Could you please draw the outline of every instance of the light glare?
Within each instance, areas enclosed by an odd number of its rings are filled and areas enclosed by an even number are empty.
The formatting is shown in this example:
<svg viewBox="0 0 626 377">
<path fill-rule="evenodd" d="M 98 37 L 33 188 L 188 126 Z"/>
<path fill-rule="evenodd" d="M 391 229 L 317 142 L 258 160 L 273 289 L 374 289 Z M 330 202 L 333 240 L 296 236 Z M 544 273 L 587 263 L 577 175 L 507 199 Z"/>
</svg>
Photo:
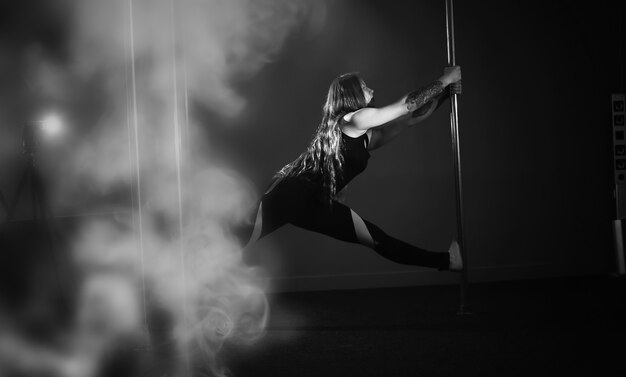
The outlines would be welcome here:
<svg viewBox="0 0 626 377">
<path fill-rule="evenodd" d="M 48 114 L 43 118 L 41 122 L 43 131 L 48 134 L 53 135 L 57 134 L 61 131 L 62 127 L 62 122 L 60 118 L 57 114 Z"/>
</svg>

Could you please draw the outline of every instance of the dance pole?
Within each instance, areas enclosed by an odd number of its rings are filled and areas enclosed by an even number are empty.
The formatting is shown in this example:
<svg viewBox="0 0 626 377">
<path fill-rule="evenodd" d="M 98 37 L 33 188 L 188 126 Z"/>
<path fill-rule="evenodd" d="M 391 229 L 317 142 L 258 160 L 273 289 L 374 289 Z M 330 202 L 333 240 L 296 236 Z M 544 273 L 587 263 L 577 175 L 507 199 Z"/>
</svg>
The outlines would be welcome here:
<svg viewBox="0 0 626 377">
<path fill-rule="evenodd" d="M 460 315 L 471 314 L 468 310 L 468 259 L 464 234 L 463 219 L 464 221 L 463 208 L 462 177 L 461 170 L 461 162 L 459 142 L 458 123 L 458 101 L 456 93 L 451 93 L 450 97 L 451 111 L 450 115 L 452 142 L 454 160 L 457 213 L 457 224 L 458 242 L 460 246 L 463 262 L 463 269 L 461 273 L 460 290 L 460 304 L 458 314 Z M 448 66 L 456 66 L 455 52 L 453 0 L 446 0 L 446 17 L 447 39 L 447 48 Z"/>
</svg>

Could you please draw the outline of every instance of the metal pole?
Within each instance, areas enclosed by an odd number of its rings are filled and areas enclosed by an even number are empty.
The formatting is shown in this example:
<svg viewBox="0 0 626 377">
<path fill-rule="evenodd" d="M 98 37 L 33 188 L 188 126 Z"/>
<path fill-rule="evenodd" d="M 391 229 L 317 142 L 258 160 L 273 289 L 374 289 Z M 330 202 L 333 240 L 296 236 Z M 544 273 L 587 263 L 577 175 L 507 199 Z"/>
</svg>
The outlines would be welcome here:
<svg viewBox="0 0 626 377">
<path fill-rule="evenodd" d="M 463 219 L 464 221 L 463 208 L 463 202 L 462 181 L 458 126 L 458 101 L 456 92 L 450 95 L 451 111 L 450 116 L 453 154 L 454 158 L 455 177 L 457 220 L 457 234 L 463 260 L 464 266 L 461 276 L 460 287 L 460 298 L 459 315 L 469 314 L 467 297 L 468 289 L 468 258 L 464 234 Z M 448 66 L 456 66 L 455 51 L 453 0 L 446 0 L 446 18 L 447 40 L 447 48 Z"/>
</svg>

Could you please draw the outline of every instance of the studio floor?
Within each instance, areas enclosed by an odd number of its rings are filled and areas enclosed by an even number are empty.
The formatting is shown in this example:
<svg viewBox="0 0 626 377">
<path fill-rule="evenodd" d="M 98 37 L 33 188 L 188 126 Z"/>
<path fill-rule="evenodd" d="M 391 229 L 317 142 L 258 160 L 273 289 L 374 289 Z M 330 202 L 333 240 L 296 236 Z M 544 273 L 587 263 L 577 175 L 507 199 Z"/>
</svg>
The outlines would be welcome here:
<svg viewBox="0 0 626 377">
<path fill-rule="evenodd" d="M 436 286 L 274 294 L 270 296 L 271 316 L 266 335 L 255 344 L 247 346 L 226 344 L 222 351 L 222 359 L 235 377 L 258 376 L 462 376 L 531 376 L 535 375 L 582 376 L 615 376 L 626 372 L 626 278 L 606 275 L 475 284 L 470 285 L 468 300 L 471 315 L 458 316 L 459 286 Z"/>
<path fill-rule="evenodd" d="M 265 335 L 250 346 L 226 341 L 217 358 L 230 372 L 232 377 L 386 376 L 391 377 L 412 376 L 533 376 L 537 375 L 568 376 L 623 376 L 626 372 L 626 276 L 595 275 L 470 284 L 468 294 L 469 314 L 459 317 L 459 286 L 453 285 L 305 292 L 277 293 L 268 295 L 270 314 Z M 7 248 L 0 255 L 0 292 L 19 301 L 31 285 L 36 292 L 45 292 L 43 281 L 28 278 L 54 269 L 35 269 L 35 260 L 44 266 L 50 263 L 45 254 L 24 253 L 24 248 Z M 121 377 L 120 372 L 106 375 Z M 128 371 L 125 375 L 137 377 Z"/>
</svg>

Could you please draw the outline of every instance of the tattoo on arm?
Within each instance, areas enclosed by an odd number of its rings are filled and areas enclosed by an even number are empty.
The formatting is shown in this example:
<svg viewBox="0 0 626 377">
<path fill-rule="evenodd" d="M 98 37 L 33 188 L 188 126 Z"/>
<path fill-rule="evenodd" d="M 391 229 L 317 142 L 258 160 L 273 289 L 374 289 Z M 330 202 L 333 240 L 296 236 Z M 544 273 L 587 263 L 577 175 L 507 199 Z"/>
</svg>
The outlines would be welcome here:
<svg viewBox="0 0 626 377">
<path fill-rule="evenodd" d="M 428 102 L 423 106 L 413 111 L 411 117 L 413 118 L 423 116 L 429 112 L 433 112 L 442 106 L 446 99 L 449 99 L 450 95 L 450 91 L 449 87 L 445 87 L 444 91 Z"/>
<path fill-rule="evenodd" d="M 450 91 L 449 87 L 445 87 L 447 88 L 443 91 L 443 93 L 438 99 L 437 105 L 433 111 L 436 111 L 445 101 L 445 100 L 450 98 Z"/>
<path fill-rule="evenodd" d="M 423 88 L 414 91 L 408 94 L 405 101 L 408 111 L 411 112 L 423 106 L 434 98 L 438 95 L 442 93 L 444 89 L 444 84 L 440 81 L 436 80 L 427 86 Z"/>
<path fill-rule="evenodd" d="M 435 100 L 432 100 L 428 102 L 423 106 L 418 108 L 414 111 L 411 113 L 411 117 L 413 117 L 413 118 L 422 116 L 426 114 L 430 111 L 433 106 L 433 101 Z M 439 104 L 437 104 L 438 108 Z"/>
</svg>

